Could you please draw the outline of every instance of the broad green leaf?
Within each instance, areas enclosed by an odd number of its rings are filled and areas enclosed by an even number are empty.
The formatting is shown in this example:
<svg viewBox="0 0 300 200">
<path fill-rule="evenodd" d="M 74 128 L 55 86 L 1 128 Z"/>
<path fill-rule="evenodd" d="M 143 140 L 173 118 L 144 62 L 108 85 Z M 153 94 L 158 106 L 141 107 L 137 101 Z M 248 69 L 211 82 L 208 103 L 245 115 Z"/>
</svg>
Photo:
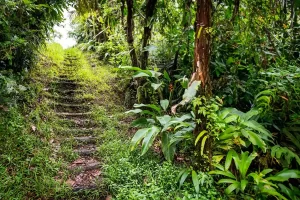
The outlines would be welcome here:
<svg viewBox="0 0 300 200">
<path fill-rule="evenodd" d="M 141 114 L 150 115 L 153 117 L 155 117 L 157 114 L 148 110 L 143 110 L 141 113 Z"/>
<path fill-rule="evenodd" d="M 251 110 L 244 114 L 242 118 L 246 121 L 247 121 L 253 117 L 254 116 L 256 116 L 260 114 L 260 111 L 257 109 L 251 109 Z"/>
<path fill-rule="evenodd" d="M 155 83 L 151 83 L 151 87 L 156 91 L 162 84 L 162 83 L 157 84 Z"/>
<path fill-rule="evenodd" d="M 196 172 L 193 170 L 192 173 L 192 178 L 193 184 L 195 188 L 196 193 L 198 194 L 200 190 L 200 186 L 199 188 L 200 185 L 198 177 Z"/>
<path fill-rule="evenodd" d="M 274 97 L 275 95 L 275 90 L 265 90 L 259 93 L 255 96 L 255 99 L 259 98 L 257 97 L 264 95 L 262 96 L 269 95 Z"/>
<path fill-rule="evenodd" d="M 273 169 L 265 169 L 259 173 L 261 174 L 265 175 L 264 176 L 269 173 L 273 171 Z"/>
<path fill-rule="evenodd" d="M 138 109 L 133 109 L 135 110 L 130 110 L 125 112 L 126 114 L 131 113 L 138 114 L 136 113 L 140 113 L 144 110 Z"/>
<path fill-rule="evenodd" d="M 220 184 L 225 183 L 234 183 L 237 181 L 234 179 L 221 179 L 216 183 Z"/>
<path fill-rule="evenodd" d="M 158 112 L 159 114 L 161 112 L 161 108 L 158 106 L 154 104 L 134 104 L 135 109 L 136 108 L 147 107 L 152 109 Z"/>
<path fill-rule="evenodd" d="M 201 145 L 201 150 L 200 153 L 202 157 L 204 153 L 204 149 L 206 142 L 207 138 L 208 140 L 208 135 L 205 135 L 202 140 Z"/>
<path fill-rule="evenodd" d="M 286 198 L 282 195 L 276 191 L 277 190 L 272 187 L 268 185 L 265 185 L 263 189 L 262 188 L 261 192 L 272 196 L 277 197 L 282 200 L 289 200 Z"/>
<path fill-rule="evenodd" d="M 139 67 L 125 66 L 121 66 L 118 68 L 123 69 L 124 69 L 136 71 L 140 71 L 143 69 L 137 68 Z"/>
<path fill-rule="evenodd" d="M 169 105 L 169 100 L 165 99 L 166 100 L 160 100 L 160 104 L 164 111 L 166 111 Z"/>
<path fill-rule="evenodd" d="M 241 155 L 241 159 L 238 159 L 235 155 L 233 158 L 236 164 L 236 166 L 239 170 L 243 179 L 247 178 L 246 177 L 247 172 L 252 162 L 257 156 L 258 154 L 255 152 L 252 153 L 248 156 L 249 153 L 247 152 L 242 152 Z"/>
<path fill-rule="evenodd" d="M 181 128 L 186 127 L 191 127 L 192 125 L 192 123 L 186 122 L 181 122 L 179 125 L 174 128 L 174 132 L 175 131 Z"/>
<path fill-rule="evenodd" d="M 192 100 L 196 95 L 198 88 L 199 87 L 201 82 L 199 81 L 193 81 L 191 85 L 186 89 L 184 94 L 183 96 L 183 100 L 178 104 L 183 105 L 184 105 Z"/>
<path fill-rule="evenodd" d="M 241 131 L 244 137 L 248 138 L 248 139 L 253 145 L 257 145 L 260 148 L 265 152 L 266 152 L 266 145 L 265 143 L 259 135 L 249 130 L 242 129 Z"/>
<path fill-rule="evenodd" d="M 240 182 L 236 181 L 230 185 L 225 189 L 225 193 L 228 194 L 230 194 L 235 190 L 240 188 Z"/>
<path fill-rule="evenodd" d="M 256 173 L 251 173 L 247 176 L 254 178 L 253 179 L 257 185 L 259 184 L 261 179 L 263 178 Z"/>
<path fill-rule="evenodd" d="M 242 180 L 241 181 L 241 190 L 243 193 L 248 183 L 248 181 L 244 179 Z"/>
<path fill-rule="evenodd" d="M 227 154 L 225 162 L 225 170 L 227 171 L 229 168 L 231 164 L 233 155 L 236 155 L 236 152 L 234 150 L 230 150 Z"/>
<path fill-rule="evenodd" d="M 220 162 L 224 157 L 226 155 L 216 155 L 212 157 L 213 161 L 213 163 L 220 163 Z M 224 168 L 223 169 L 224 171 Z"/>
<path fill-rule="evenodd" d="M 135 74 L 131 77 L 136 78 L 145 77 L 149 77 L 149 75 L 144 72 L 139 72 Z"/>
<path fill-rule="evenodd" d="M 171 126 L 175 124 L 178 124 L 186 120 L 191 118 L 191 115 L 187 114 L 185 115 L 184 115 L 178 118 L 179 117 L 172 118 L 163 128 L 162 132 L 163 132 L 169 128 Z"/>
<path fill-rule="evenodd" d="M 265 138 L 264 136 L 265 139 L 272 138 L 272 135 L 271 134 L 267 129 L 257 122 L 253 120 L 249 120 L 251 121 L 244 121 L 242 124 L 259 132 L 264 134 Z"/>
<path fill-rule="evenodd" d="M 219 116 L 221 119 L 225 119 L 233 110 L 233 108 L 225 108 L 220 111 Z"/>
<path fill-rule="evenodd" d="M 195 146 L 196 146 L 198 142 L 203 135 L 209 131 L 206 130 L 204 130 L 200 132 L 195 141 Z"/>
<path fill-rule="evenodd" d="M 166 159 L 166 160 L 171 161 L 173 160 L 175 152 L 175 145 L 170 145 L 171 138 L 170 137 L 168 133 L 164 132 L 162 134 L 162 150 L 164 155 Z"/>
<path fill-rule="evenodd" d="M 171 120 L 171 116 L 167 115 L 163 115 L 165 116 L 160 116 L 156 117 L 158 121 L 159 121 L 162 126 L 164 126 Z"/>
<path fill-rule="evenodd" d="M 269 180 L 275 181 L 282 182 L 289 180 L 290 178 L 299 179 L 300 177 L 300 171 L 298 170 L 289 169 L 285 169 L 281 171 L 275 175 L 271 177 L 265 178 L 268 180 Z"/>
<path fill-rule="evenodd" d="M 151 127 L 145 136 L 145 137 L 142 144 L 142 155 L 144 155 L 152 145 L 153 142 L 157 135 L 160 131 L 160 129 L 158 127 L 154 126 L 152 127 Z"/>
<path fill-rule="evenodd" d="M 171 79 L 169 75 L 165 69 L 164 71 L 164 78 L 168 80 L 170 83 Z"/>
<path fill-rule="evenodd" d="M 181 187 L 190 173 L 190 170 L 183 170 L 180 180 L 179 185 L 179 189 Z"/>
<path fill-rule="evenodd" d="M 235 133 L 237 133 L 236 130 L 237 132 L 238 128 L 234 126 L 229 126 L 225 131 L 220 134 L 219 139 L 222 140 L 232 139 L 233 138 Z"/>
<path fill-rule="evenodd" d="M 237 119 L 240 117 L 237 115 L 229 115 L 231 116 L 227 117 L 224 119 L 225 123 L 237 122 Z"/>
<path fill-rule="evenodd" d="M 209 174 L 213 174 L 226 176 L 233 179 L 237 179 L 236 178 L 230 171 L 226 171 L 214 170 L 215 171 L 210 171 Z"/>
<path fill-rule="evenodd" d="M 139 118 L 135 120 L 131 123 L 131 126 L 136 127 L 142 127 L 148 125 L 149 123 L 146 118 Z"/>
<path fill-rule="evenodd" d="M 32 1 L 30 0 L 23 0 L 23 3 L 28 5 L 32 3 Z"/>
<path fill-rule="evenodd" d="M 155 78 L 159 78 L 162 74 L 162 73 L 156 71 L 150 70 L 144 70 L 142 71 L 146 71 L 150 72 L 151 76 L 151 77 Z"/>
<path fill-rule="evenodd" d="M 131 149 L 131 150 L 135 150 L 134 149 L 147 134 L 150 130 L 150 128 L 142 128 L 144 129 L 139 129 L 135 134 L 131 141 L 132 148 Z"/>
</svg>

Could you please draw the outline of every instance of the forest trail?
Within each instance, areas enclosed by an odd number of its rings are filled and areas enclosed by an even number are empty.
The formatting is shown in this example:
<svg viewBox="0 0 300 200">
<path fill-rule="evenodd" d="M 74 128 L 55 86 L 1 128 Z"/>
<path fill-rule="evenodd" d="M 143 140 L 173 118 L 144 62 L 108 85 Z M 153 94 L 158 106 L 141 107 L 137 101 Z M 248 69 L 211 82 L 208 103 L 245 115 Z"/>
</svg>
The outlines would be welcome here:
<svg viewBox="0 0 300 200">
<path fill-rule="evenodd" d="M 79 100 L 75 98 L 76 94 L 84 92 L 83 90 L 80 90 L 81 85 L 71 78 L 74 72 L 73 68 L 73 62 L 75 62 L 79 59 L 71 55 L 66 55 L 64 63 L 64 73 L 59 76 L 53 83 L 55 87 L 55 92 L 61 94 L 55 99 L 54 106 L 56 115 L 67 124 L 69 125 L 68 129 L 64 129 L 64 136 L 61 138 L 62 142 L 67 141 L 73 141 L 77 144 L 74 147 L 74 152 L 78 154 L 79 158 L 72 162 L 69 166 L 72 175 L 68 178 L 67 184 L 71 186 L 74 191 L 88 189 L 96 188 L 96 183 L 99 179 L 99 175 L 101 174 L 99 161 L 93 158 L 94 153 L 96 152 L 96 148 L 95 144 L 97 140 L 93 133 L 95 127 L 89 117 L 90 113 L 90 102 L 83 99 Z"/>
<path fill-rule="evenodd" d="M 53 110 L 58 119 L 60 126 L 54 128 L 56 132 L 56 138 L 53 147 L 56 151 L 54 152 L 61 152 L 61 156 L 66 158 L 67 168 L 68 173 L 67 177 L 61 173 L 61 177 L 57 177 L 57 180 L 61 181 L 72 188 L 72 191 L 78 194 L 84 194 L 90 191 L 97 190 L 99 185 L 101 184 L 101 165 L 99 159 L 97 159 L 95 155 L 97 151 L 98 138 L 96 132 L 100 128 L 95 121 L 91 118 L 92 113 L 91 111 L 94 103 L 92 98 L 83 97 L 90 94 L 84 87 L 84 83 L 80 82 L 76 79 L 74 79 L 76 71 L 76 66 L 79 59 L 76 55 L 66 54 L 63 63 L 63 68 L 59 70 L 59 75 L 51 81 L 50 97 Z M 64 145 L 70 148 L 65 152 L 61 150 Z M 68 154 L 75 155 L 70 159 L 68 159 Z"/>
</svg>

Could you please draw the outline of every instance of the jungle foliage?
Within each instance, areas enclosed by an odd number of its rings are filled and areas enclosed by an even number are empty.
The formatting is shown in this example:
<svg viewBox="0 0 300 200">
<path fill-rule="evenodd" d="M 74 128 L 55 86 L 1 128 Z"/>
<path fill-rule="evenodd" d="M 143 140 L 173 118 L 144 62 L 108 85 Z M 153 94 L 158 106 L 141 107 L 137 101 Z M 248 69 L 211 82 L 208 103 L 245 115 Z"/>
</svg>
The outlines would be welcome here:
<svg viewBox="0 0 300 200">
<path fill-rule="evenodd" d="M 219 198 L 240 199 L 300 199 L 300 124 L 299 120 L 300 100 L 300 0 L 111 0 L 76 0 L 67 2 L 59 0 L 25 0 L 19 1 L 5 0 L 0 3 L 0 65 L 4 70 L 0 74 L 1 111 L 26 99 L 24 93 L 29 88 L 23 83 L 24 78 L 8 70 L 20 71 L 30 67 L 38 46 L 43 43 L 49 34 L 52 26 L 61 20 L 62 9 L 69 3 L 76 9 L 73 19 L 74 32 L 69 33 L 77 39 L 79 49 L 91 53 L 98 59 L 115 66 L 119 74 L 120 83 L 124 86 L 125 105 L 130 109 L 126 114 L 135 116 L 132 126 L 136 131 L 129 143 L 117 140 L 120 136 L 113 130 L 114 139 L 109 132 L 102 137 L 109 141 L 101 148 L 121 148 L 123 159 L 116 154 L 103 155 L 107 163 L 105 167 L 105 182 L 110 186 L 110 190 L 117 199 L 157 199 L 161 198 L 196 199 L 215 199 Z M 20 111 L 10 110 L 10 116 L 17 119 Z M 6 120 L 0 123 L 1 130 L 7 131 Z M 4 177 L 8 177 L 4 168 L 1 163 L 0 173 Z M 178 174 L 178 186 L 174 187 L 174 175 Z M 15 131 L 19 136 L 23 134 L 18 124 Z M 158 164 L 160 158 L 166 160 L 162 166 Z M 15 123 L 25 125 L 24 118 Z M 132 150 L 130 156 L 124 148 Z M 144 172 L 149 175 L 143 179 Z M 15 181 L 5 180 L 11 184 Z M 6 160 L 10 163 L 10 156 Z M 141 184 L 146 187 L 139 188 Z"/>
<path fill-rule="evenodd" d="M 54 25 L 63 20 L 62 13 L 64 8 L 66 8 L 66 1 L 60 0 L 1 0 L 0 5 L 0 69 L 10 69 L 21 72 L 25 68 L 30 68 L 37 52 L 39 46 L 45 42 L 49 37 Z"/>
<path fill-rule="evenodd" d="M 232 198 L 238 195 L 246 199 L 266 199 L 271 196 L 281 199 L 297 199 L 299 194 L 299 153 L 299 65 L 300 61 L 299 52 L 300 47 L 299 22 L 300 2 L 295 0 L 252 1 L 242 0 L 208 1 L 174 0 L 170 1 L 148 0 L 144 1 L 134 0 L 121 0 L 119 1 L 79 1 L 77 15 L 73 21 L 75 29 L 73 33 L 78 40 L 80 49 L 94 52 L 99 58 L 120 67 L 120 72 L 132 75 L 128 82 L 126 105 L 135 109 L 126 112 L 137 114 L 138 119 L 131 124 L 139 129 L 132 138 L 132 150 L 141 147 L 141 155 L 145 156 L 147 151 L 158 148 L 166 160 L 177 163 L 179 159 L 192 169 L 184 170 L 181 174 L 181 185 L 191 175 L 191 181 L 198 191 L 199 182 L 196 176 L 199 170 L 209 171 L 214 177 L 220 187 L 226 186 L 225 193 Z"/>
</svg>

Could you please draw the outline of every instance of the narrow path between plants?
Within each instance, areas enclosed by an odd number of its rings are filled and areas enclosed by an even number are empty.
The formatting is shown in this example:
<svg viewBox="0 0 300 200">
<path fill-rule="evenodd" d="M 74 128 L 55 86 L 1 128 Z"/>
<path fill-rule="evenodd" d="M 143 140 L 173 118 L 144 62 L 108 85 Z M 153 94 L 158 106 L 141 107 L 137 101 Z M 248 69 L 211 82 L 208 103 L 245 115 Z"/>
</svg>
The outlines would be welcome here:
<svg viewBox="0 0 300 200">
<path fill-rule="evenodd" d="M 69 125 L 69 128 L 64 130 L 64 137 L 62 137 L 62 141 L 72 141 L 76 142 L 74 152 L 78 154 L 79 158 L 72 162 L 69 166 L 72 176 L 68 178 L 67 184 L 71 186 L 74 191 L 86 189 L 91 189 L 96 187 L 96 183 L 98 180 L 101 173 L 100 168 L 100 162 L 93 158 L 96 148 L 95 144 L 97 138 L 93 136 L 93 130 L 96 128 L 90 119 L 90 103 L 84 99 L 79 100 L 74 97 L 79 93 L 84 93 L 84 91 L 80 89 L 81 85 L 72 79 L 72 73 L 74 73 L 74 66 L 73 62 L 78 61 L 78 58 L 67 54 L 64 65 L 65 66 L 64 73 L 59 76 L 53 83 L 56 88 L 55 92 L 60 94 L 55 100 L 54 104 L 56 115 L 60 117 L 65 123 Z"/>
<path fill-rule="evenodd" d="M 68 163 L 66 167 L 68 172 L 67 176 L 62 172 L 56 179 L 71 187 L 74 194 L 81 195 L 93 190 L 97 190 L 101 180 L 101 166 L 99 160 L 95 157 L 98 139 L 95 132 L 99 129 L 96 122 L 91 117 L 94 98 L 88 98 L 89 93 L 85 88 L 86 85 L 75 78 L 77 71 L 76 65 L 77 66 L 80 58 L 76 55 L 67 53 L 64 59 L 63 66 L 58 73 L 61 74 L 52 80 L 49 91 L 52 107 L 55 114 L 58 118 L 59 126 L 54 127 L 56 134 L 56 138 L 53 144 L 56 154 L 60 154 L 60 156 L 66 158 L 66 163 Z"/>
</svg>

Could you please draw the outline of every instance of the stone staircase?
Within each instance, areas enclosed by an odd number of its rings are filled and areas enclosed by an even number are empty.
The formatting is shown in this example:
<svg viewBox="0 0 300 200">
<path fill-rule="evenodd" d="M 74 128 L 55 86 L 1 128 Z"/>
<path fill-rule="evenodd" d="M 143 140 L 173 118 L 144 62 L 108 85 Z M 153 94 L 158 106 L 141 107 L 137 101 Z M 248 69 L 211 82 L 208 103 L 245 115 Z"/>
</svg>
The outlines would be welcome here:
<svg viewBox="0 0 300 200">
<path fill-rule="evenodd" d="M 76 70 L 74 66 L 78 58 L 71 55 L 66 55 L 65 58 L 63 71 L 60 76 L 54 79 L 51 84 L 51 88 L 49 91 L 51 94 L 52 100 L 51 104 L 62 125 L 61 127 L 54 127 L 58 136 L 58 146 L 65 142 L 71 142 L 74 153 L 78 154 L 78 158 L 70 163 L 68 167 L 70 174 L 69 179 L 65 182 L 72 187 L 73 191 L 84 191 L 92 189 L 96 189 L 101 177 L 101 166 L 99 161 L 94 156 L 96 152 L 97 137 L 95 135 L 95 131 L 98 130 L 95 122 L 91 118 L 91 111 L 92 103 L 91 99 L 76 98 L 77 95 L 83 95 L 85 92 L 82 85 L 76 80 L 72 78 Z"/>
</svg>

